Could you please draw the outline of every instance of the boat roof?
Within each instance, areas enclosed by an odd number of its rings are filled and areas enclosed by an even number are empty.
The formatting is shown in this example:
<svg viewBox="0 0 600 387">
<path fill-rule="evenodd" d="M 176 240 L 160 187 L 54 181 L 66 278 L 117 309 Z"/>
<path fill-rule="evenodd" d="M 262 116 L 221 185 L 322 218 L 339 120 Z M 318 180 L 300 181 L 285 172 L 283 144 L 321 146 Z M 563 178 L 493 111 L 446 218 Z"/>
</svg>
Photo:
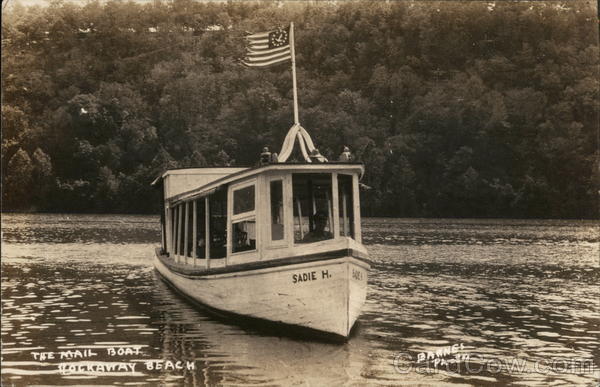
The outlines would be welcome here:
<svg viewBox="0 0 600 387">
<path fill-rule="evenodd" d="M 188 200 L 195 197 L 208 195 L 216 190 L 219 186 L 266 172 L 271 171 L 288 171 L 292 172 L 296 171 L 311 172 L 337 171 L 358 172 L 361 178 L 364 171 L 364 164 L 357 162 L 343 162 L 309 163 L 286 162 L 282 163 L 275 163 L 252 167 L 241 168 L 237 167 L 207 168 L 193 168 L 171 169 L 166 171 L 152 182 L 152 185 L 156 185 L 170 175 L 203 174 L 214 174 L 222 176 L 199 187 L 179 193 L 167 199 L 171 202 L 175 202 Z"/>
<path fill-rule="evenodd" d="M 193 168 L 177 168 L 169 169 L 164 172 L 160 175 L 153 181 L 152 180 L 151 186 L 159 184 L 163 179 L 169 175 L 181 175 L 206 174 L 210 175 L 229 174 L 235 173 L 243 170 L 250 169 L 247 167 L 195 167 Z"/>
</svg>

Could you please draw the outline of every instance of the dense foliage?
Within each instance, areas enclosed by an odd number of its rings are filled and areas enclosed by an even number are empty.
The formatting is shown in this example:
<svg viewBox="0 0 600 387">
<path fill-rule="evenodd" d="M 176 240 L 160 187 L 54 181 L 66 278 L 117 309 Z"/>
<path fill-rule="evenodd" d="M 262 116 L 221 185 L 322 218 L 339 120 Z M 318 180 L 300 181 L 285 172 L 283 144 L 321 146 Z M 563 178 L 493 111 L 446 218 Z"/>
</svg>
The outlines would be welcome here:
<svg viewBox="0 0 600 387">
<path fill-rule="evenodd" d="M 46 7 L 5 6 L 2 22 L 2 172 L 4 209 L 51 211 L 150 212 L 158 209 L 158 196 L 148 183 L 167 167 L 254 165 L 265 144 L 276 152 L 293 120 L 290 65 L 257 70 L 243 68 L 237 61 L 244 53 L 244 31 L 260 31 L 295 21 L 301 123 L 311 134 L 322 153 L 334 160 L 346 144 L 366 166 L 363 212 L 367 215 L 456 217 L 596 217 L 598 213 L 598 38 L 595 2 L 335 2 L 199 2 L 178 0 L 138 3 L 117 1 L 76 3 L 57 1 Z"/>
</svg>

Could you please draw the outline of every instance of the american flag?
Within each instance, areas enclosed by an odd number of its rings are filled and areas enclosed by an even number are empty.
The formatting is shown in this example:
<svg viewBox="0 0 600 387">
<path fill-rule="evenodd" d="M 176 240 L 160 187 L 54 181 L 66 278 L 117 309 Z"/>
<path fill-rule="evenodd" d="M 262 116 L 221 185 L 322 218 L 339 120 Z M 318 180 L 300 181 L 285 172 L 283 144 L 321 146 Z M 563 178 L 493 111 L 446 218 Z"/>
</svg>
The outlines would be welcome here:
<svg viewBox="0 0 600 387">
<path fill-rule="evenodd" d="M 241 63 L 249 67 L 264 67 L 283 62 L 291 59 L 291 53 L 289 37 L 290 33 L 289 25 L 287 28 L 281 28 L 271 31 L 253 34 L 246 36 L 247 42 L 246 56 Z"/>
</svg>

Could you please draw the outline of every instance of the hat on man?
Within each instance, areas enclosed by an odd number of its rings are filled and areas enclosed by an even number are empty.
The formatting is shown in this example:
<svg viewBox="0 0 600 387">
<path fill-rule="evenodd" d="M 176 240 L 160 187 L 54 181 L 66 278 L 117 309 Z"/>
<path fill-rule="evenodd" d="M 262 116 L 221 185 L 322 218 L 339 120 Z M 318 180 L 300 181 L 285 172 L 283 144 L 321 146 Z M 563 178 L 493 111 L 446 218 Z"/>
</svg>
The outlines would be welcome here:
<svg viewBox="0 0 600 387">
<path fill-rule="evenodd" d="M 313 215 L 313 218 L 316 220 L 327 220 L 328 218 L 328 216 L 324 211 L 320 210 Z"/>
</svg>

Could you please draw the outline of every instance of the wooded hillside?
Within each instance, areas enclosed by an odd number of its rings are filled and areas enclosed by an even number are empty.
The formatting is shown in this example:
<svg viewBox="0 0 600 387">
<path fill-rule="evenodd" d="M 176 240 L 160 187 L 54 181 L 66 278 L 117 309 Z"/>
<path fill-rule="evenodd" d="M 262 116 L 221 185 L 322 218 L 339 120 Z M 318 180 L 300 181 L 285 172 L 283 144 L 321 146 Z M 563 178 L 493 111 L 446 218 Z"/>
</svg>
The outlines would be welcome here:
<svg viewBox="0 0 600 387">
<path fill-rule="evenodd" d="M 324 155 L 335 160 L 345 144 L 367 167 L 363 183 L 373 188 L 363 192 L 363 214 L 388 216 L 589 218 L 598 216 L 598 27 L 595 1 L 536 2 L 284 2 L 200 2 L 177 0 L 140 3 L 118 1 L 79 3 L 56 1 L 45 7 L 4 6 L 2 24 L 2 154 L 3 208 L 16 210 L 157 213 L 159 196 L 148 184 L 167 167 L 254 165 L 264 145 L 277 152 L 293 120 L 290 66 L 286 64 L 266 69 L 246 69 L 237 62 L 244 54 L 244 32 L 259 32 L 295 21 L 300 120 Z"/>
</svg>

